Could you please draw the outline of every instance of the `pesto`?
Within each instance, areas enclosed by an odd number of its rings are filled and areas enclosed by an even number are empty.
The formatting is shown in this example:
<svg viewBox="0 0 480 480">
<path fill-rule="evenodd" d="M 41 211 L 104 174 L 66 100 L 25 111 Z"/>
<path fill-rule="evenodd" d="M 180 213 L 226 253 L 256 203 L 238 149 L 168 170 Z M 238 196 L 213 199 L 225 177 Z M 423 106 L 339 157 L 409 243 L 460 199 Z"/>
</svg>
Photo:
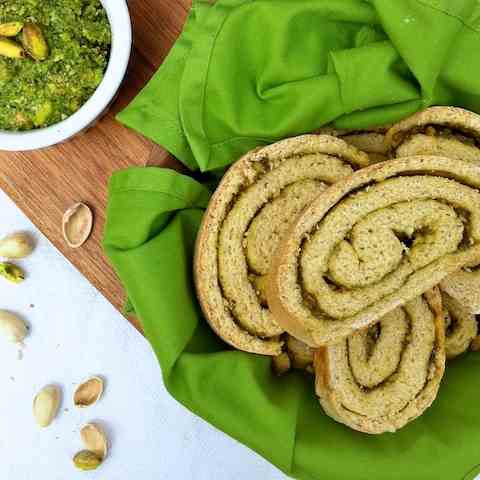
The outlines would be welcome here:
<svg viewBox="0 0 480 480">
<path fill-rule="evenodd" d="M 9 58 L 0 56 L 0 129 L 17 131 L 44 127 L 60 122 L 75 113 L 92 95 L 102 80 L 107 66 L 111 42 L 111 31 L 106 13 L 99 0 L 0 0 L 0 24 L 15 22 L 33 23 L 39 26 L 48 45 L 48 57 L 44 60 L 38 61 L 28 56 L 24 58 Z M 10 39 L 22 45 L 22 33 Z"/>
</svg>

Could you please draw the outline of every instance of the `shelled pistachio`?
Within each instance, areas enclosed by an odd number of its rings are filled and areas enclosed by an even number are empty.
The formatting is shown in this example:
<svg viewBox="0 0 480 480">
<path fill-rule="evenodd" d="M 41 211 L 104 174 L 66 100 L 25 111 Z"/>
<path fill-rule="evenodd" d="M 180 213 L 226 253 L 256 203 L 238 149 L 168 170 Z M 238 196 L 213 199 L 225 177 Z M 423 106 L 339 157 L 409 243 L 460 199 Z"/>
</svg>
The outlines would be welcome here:
<svg viewBox="0 0 480 480">
<path fill-rule="evenodd" d="M 29 55 L 35 60 L 42 61 L 47 59 L 49 54 L 49 50 L 48 45 L 41 29 L 38 25 L 32 22 L 29 22 L 24 25 L 22 33 L 22 42 L 23 46 Z"/>
<path fill-rule="evenodd" d="M 22 46 L 10 39 L 0 36 L 0 56 L 16 59 L 24 58 L 26 56 L 25 51 Z"/>
<path fill-rule="evenodd" d="M 25 278 L 25 274 L 21 268 L 11 263 L 5 262 L 0 262 L 0 276 L 13 283 L 17 284 L 22 282 Z"/>
<path fill-rule="evenodd" d="M 15 21 L 16 22 L 12 22 L 4 23 L 0 24 L 0 36 L 9 37 L 14 37 L 20 33 L 23 27 L 23 22 Z"/>
<path fill-rule="evenodd" d="M 79 452 L 74 456 L 73 461 L 74 465 L 80 470 L 85 471 L 95 470 L 102 463 L 102 459 L 99 458 L 95 453 L 88 450 L 84 450 Z"/>
</svg>

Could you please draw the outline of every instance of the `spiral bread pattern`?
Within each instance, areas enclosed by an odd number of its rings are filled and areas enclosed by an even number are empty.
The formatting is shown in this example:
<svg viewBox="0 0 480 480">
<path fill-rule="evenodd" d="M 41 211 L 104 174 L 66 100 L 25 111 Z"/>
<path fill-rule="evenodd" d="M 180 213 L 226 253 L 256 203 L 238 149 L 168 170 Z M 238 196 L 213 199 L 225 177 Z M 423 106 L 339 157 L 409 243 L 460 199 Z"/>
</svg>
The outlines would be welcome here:
<svg viewBox="0 0 480 480">
<path fill-rule="evenodd" d="M 373 324 L 396 307 L 414 299 L 436 285 L 446 277 L 465 266 L 480 262 L 480 167 L 474 164 L 433 156 L 416 156 L 389 161 L 363 169 L 342 180 L 319 196 L 304 210 L 280 245 L 273 265 L 267 292 L 270 309 L 278 323 L 289 333 L 313 347 L 331 344 Z"/>
<path fill-rule="evenodd" d="M 387 314 L 380 323 L 358 332 L 338 344 L 318 349 L 315 354 L 316 391 L 323 408 L 328 415 L 358 431 L 373 434 L 394 432 L 422 414 L 432 403 L 436 397 L 445 368 L 444 324 L 439 289 L 434 289 Z"/>
<path fill-rule="evenodd" d="M 480 165 L 480 116 L 472 112 L 457 107 L 432 107 L 408 118 L 394 125 L 387 133 L 385 139 L 385 148 L 393 156 L 398 157 L 416 155 L 435 155 L 447 157 L 459 161 L 465 161 Z M 480 268 L 476 265 L 470 265 L 467 271 L 461 271 L 445 279 L 441 284 L 441 288 L 471 311 L 475 313 L 480 313 Z"/>
<path fill-rule="evenodd" d="M 249 153 L 234 164 L 223 178 L 211 200 L 198 235 L 195 257 L 195 282 L 199 299 L 206 318 L 216 333 L 228 343 L 241 350 L 268 355 L 280 355 L 283 341 L 278 337 L 284 330 L 277 323 L 270 311 L 265 292 L 273 255 L 277 245 L 298 214 L 330 185 L 353 173 L 354 169 L 367 166 L 368 156 L 338 139 L 319 135 L 306 135 L 285 140 Z"/>
</svg>

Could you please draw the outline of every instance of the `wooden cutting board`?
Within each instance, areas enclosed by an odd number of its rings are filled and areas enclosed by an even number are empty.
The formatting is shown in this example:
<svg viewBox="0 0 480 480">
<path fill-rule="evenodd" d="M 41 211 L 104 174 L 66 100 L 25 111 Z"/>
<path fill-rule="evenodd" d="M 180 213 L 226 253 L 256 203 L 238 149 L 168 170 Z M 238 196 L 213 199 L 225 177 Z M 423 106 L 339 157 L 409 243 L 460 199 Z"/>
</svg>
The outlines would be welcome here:
<svg viewBox="0 0 480 480">
<path fill-rule="evenodd" d="M 116 122 L 113 117 L 132 100 L 161 64 L 180 32 L 190 7 L 190 0 L 129 0 L 134 32 L 134 47 L 130 68 L 118 98 L 108 114 L 94 127 L 82 135 L 64 144 L 40 151 L 20 153 L 0 152 L 0 186 L 43 233 L 117 309 L 122 310 L 124 299 L 124 292 L 118 279 L 101 249 L 101 239 L 104 226 L 108 179 L 114 171 L 130 166 L 145 165 L 151 156 L 151 164 L 171 164 L 172 159 L 147 139 Z M 64 243 L 61 230 L 61 222 L 64 211 L 76 201 L 83 201 L 91 206 L 95 215 L 95 224 L 91 239 L 79 250 L 71 250 Z M 138 321 L 132 317 L 130 321 L 139 329 Z"/>
</svg>

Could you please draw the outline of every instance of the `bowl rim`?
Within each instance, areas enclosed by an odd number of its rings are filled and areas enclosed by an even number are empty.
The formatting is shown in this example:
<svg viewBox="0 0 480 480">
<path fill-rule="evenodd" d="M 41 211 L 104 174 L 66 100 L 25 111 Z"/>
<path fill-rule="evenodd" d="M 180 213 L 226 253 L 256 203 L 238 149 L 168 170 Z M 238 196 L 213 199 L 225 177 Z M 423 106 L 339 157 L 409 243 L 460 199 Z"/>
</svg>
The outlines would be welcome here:
<svg viewBox="0 0 480 480">
<path fill-rule="evenodd" d="M 21 132 L 13 132 L 0 130 L 0 150 L 11 151 L 26 151 L 44 148 L 61 143 L 74 136 L 96 121 L 108 107 L 118 91 L 125 76 L 130 58 L 132 46 L 132 25 L 127 3 L 127 0 L 100 0 L 107 13 L 112 34 L 112 41 L 109 61 L 102 81 L 93 94 L 79 110 L 66 119 L 49 127 Z"/>
</svg>

